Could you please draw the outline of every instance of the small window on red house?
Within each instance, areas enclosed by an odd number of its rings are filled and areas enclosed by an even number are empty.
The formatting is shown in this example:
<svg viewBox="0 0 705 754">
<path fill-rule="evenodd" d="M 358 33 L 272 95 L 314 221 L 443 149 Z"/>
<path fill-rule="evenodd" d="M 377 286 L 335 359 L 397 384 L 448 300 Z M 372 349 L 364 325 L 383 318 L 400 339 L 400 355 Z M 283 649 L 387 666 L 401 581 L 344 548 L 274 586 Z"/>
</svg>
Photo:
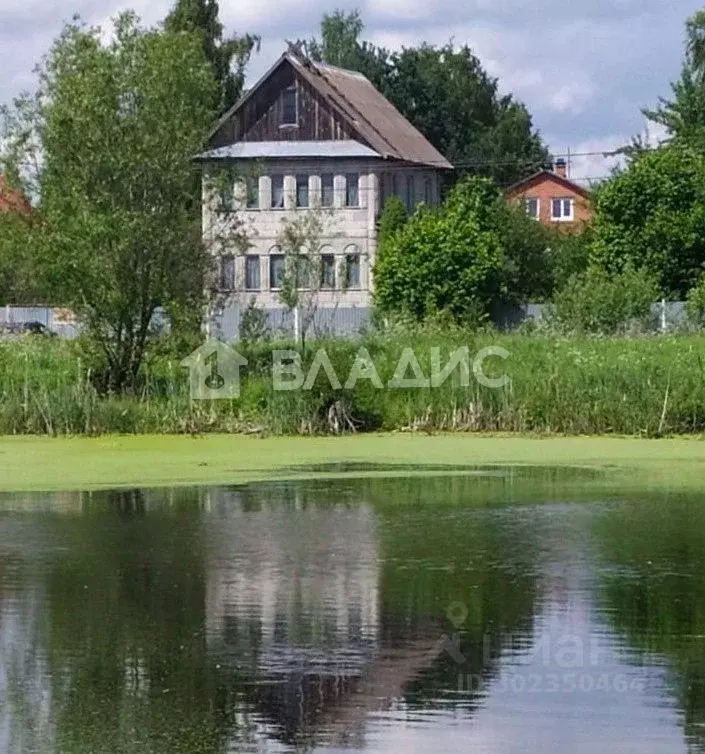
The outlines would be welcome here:
<svg viewBox="0 0 705 754">
<path fill-rule="evenodd" d="M 527 215 L 538 220 L 540 212 L 540 203 L 538 198 L 525 198 L 525 207 Z"/>
<path fill-rule="evenodd" d="M 572 221 L 574 218 L 574 200 L 571 198 L 556 198 L 552 200 L 552 205 L 551 220 L 561 222 Z"/>
</svg>

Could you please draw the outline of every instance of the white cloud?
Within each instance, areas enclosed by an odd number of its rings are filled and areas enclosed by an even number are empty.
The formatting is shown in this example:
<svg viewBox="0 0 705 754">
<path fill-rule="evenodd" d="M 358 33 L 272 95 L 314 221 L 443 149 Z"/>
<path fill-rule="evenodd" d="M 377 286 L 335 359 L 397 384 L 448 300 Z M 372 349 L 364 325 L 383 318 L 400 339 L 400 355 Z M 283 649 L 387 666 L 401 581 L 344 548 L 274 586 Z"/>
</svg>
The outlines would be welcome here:
<svg viewBox="0 0 705 754">
<path fill-rule="evenodd" d="M 537 125 L 555 150 L 555 144 L 574 146 L 612 134 L 629 136 L 644 128 L 640 108 L 655 103 L 659 95 L 668 94 L 668 84 L 679 72 L 685 18 L 700 7 L 701 0 L 591 0 L 590 4 L 568 3 L 563 0 L 441 0 L 337 0 L 326 9 L 318 0 L 221 0 L 221 17 L 228 31 L 260 33 L 263 37 L 262 53 L 254 59 L 247 79 L 254 82 L 282 52 L 285 39 L 307 38 L 317 33 L 320 18 L 325 10 L 362 8 L 368 39 L 394 49 L 419 42 L 469 44 L 492 75 L 499 78 L 502 91 L 511 91 L 527 103 Z M 102 23 L 124 7 L 119 0 L 0 0 L 0 102 L 32 83 L 31 70 L 66 20 L 77 10 L 90 23 Z M 150 25 L 164 17 L 172 0 L 132 0 L 129 4 Z"/>
</svg>

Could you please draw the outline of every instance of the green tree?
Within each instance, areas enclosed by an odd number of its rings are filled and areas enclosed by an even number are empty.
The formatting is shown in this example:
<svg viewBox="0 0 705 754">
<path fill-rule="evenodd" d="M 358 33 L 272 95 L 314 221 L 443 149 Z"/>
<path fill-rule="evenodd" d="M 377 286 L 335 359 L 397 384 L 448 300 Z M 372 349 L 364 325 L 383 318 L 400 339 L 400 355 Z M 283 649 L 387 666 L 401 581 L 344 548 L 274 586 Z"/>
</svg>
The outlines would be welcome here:
<svg viewBox="0 0 705 754">
<path fill-rule="evenodd" d="M 670 137 L 683 144 L 696 147 L 702 151 L 705 147 L 705 10 L 700 10 L 686 21 L 686 41 L 684 58 L 680 78 L 671 85 L 672 95 L 671 99 L 661 98 L 656 109 L 647 109 L 643 112 L 649 119 L 665 127 Z"/>
<path fill-rule="evenodd" d="M 33 218 L 20 213 L 0 210 L 0 305 L 36 303 L 39 299 L 37 291 L 36 272 L 34 268 L 32 250 L 35 231 Z"/>
<path fill-rule="evenodd" d="M 217 0 L 177 0 L 176 4 L 167 16 L 164 23 L 165 29 L 170 33 L 183 32 L 197 33 L 201 38 L 205 55 L 211 66 L 218 88 L 214 109 L 221 115 L 232 107 L 240 97 L 243 88 L 246 68 L 254 51 L 259 49 L 260 36 L 250 35 L 224 37 L 224 25 L 219 21 L 219 5 Z"/>
<path fill-rule="evenodd" d="M 362 72 L 439 151 L 460 168 L 459 175 L 469 172 L 487 175 L 504 184 L 512 183 L 546 165 L 551 160 L 526 107 L 509 95 L 500 96 L 497 80 L 489 76 L 468 46 L 457 49 L 450 43 L 440 48 L 425 44 L 393 53 L 360 40 L 364 27 L 358 10 L 348 14 L 339 11 L 324 16 L 321 26 L 321 40 L 306 43 L 312 58 Z"/>
<path fill-rule="evenodd" d="M 565 232 L 560 228 L 551 233 L 549 239 L 548 259 L 546 261 L 547 269 L 550 276 L 550 287 L 552 292 L 557 292 L 563 289 L 571 278 L 582 275 L 588 270 L 590 251 L 594 236 L 594 231 L 592 225 L 586 225 L 578 232 Z"/>
<path fill-rule="evenodd" d="M 492 303 L 501 293 L 503 259 L 500 238 L 492 222 L 492 208 L 496 200 L 496 189 L 488 180 L 476 178 L 466 180 L 454 187 L 440 211 L 434 211 L 422 205 L 403 228 L 384 239 L 374 271 L 375 285 L 375 303 L 383 314 L 399 314 L 421 321 L 439 312 L 445 312 L 457 321 L 474 322 L 488 314 Z"/>
<path fill-rule="evenodd" d="M 637 269 L 644 268 L 657 280 L 662 294 L 668 298 L 683 299 L 696 283 L 705 266 L 705 156 L 692 149 L 673 144 L 645 152 L 631 161 L 627 168 L 601 187 L 596 193 L 595 237 L 591 249 L 591 260 L 610 273 L 618 273 L 629 265 Z"/>
<path fill-rule="evenodd" d="M 153 336 L 152 321 L 159 306 L 176 315 L 181 310 L 200 311 L 210 257 L 201 240 L 200 229 L 193 215 L 193 154 L 199 149 L 211 119 L 216 84 L 197 35 L 142 29 L 132 13 L 117 17 L 114 42 L 102 43 L 99 29 L 88 29 L 76 22 L 66 26 L 42 65 L 32 107 L 23 108 L 33 116 L 21 120 L 34 135 L 24 143 L 41 147 L 40 204 L 37 211 L 41 228 L 35 252 L 53 302 L 72 307 L 83 323 L 87 337 L 101 357 L 107 389 L 119 391 L 134 385 L 148 343 Z"/>
<path fill-rule="evenodd" d="M 686 61 L 693 70 L 702 75 L 705 71 L 705 8 L 692 15 L 686 22 Z"/>
<path fill-rule="evenodd" d="M 304 351 L 308 333 L 313 328 L 320 301 L 320 293 L 325 290 L 331 292 L 334 290 L 335 268 L 326 270 L 321 252 L 323 238 L 329 237 L 330 212 L 323 208 L 314 208 L 282 223 L 276 243 L 285 255 L 285 270 L 278 297 L 295 318 L 295 335 Z"/>
<path fill-rule="evenodd" d="M 385 203 L 379 222 L 379 238 L 381 243 L 395 234 L 404 227 L 408 219 L 407 210 L 402 200 L 398 196 L 394 195 L 389 197 Z"/>
<path fill-rule="evenodd" d="M 391 70 L 390 54 L 388 50 L 373 45 L 359 39 L 365 27 L 358 9 L 348 13 L 337 9 L 334 13 L 324 15 L 321 24 L 321 40 L 311 39 L 304 45 L 311 59 L 362 73 L 381 91 L 385 91 L 387 80 Z"/>
<path fill-rule="evenodd" d="M 393 103 L 429 140 L 443 154 L 459 168 L 458 175 L 471 173 L 489 176 L 501 184 L 508 185 L 550 163 L 550 157 L 533 125 L 527 109 L 510 95 L 499 96 L 497 80 L 489 76 L 468 46 L 456 50 L 451 43 L 439 48 L 424 44 L 418 48 L 407 48 L 392 56 L 392 70 L 385 93 Z"/>
<path fill-rule="evenodd" d="M 689 321 L 693 325 L 699 328 L 705 327 L 705 273 L 703 273 L 695 286 L 688 292 L 686 309 Z"/>
<path fill-rule="evenodd" d="M 552 247 L 555 243 L 557 234 L 552 232 L 543 225 L 527 215 L 523 206 L 507 202 L 504 195 L 498 191 L 492 205 L 492 211 L 489 217 L 492 226 L 499 237 L 502 251 L 502 301 L 497 303 L 517 304 L 529 301 L 541 301 L 550 296 L 553 288 L 553 276 L 551 267 Z"/>
</svg>

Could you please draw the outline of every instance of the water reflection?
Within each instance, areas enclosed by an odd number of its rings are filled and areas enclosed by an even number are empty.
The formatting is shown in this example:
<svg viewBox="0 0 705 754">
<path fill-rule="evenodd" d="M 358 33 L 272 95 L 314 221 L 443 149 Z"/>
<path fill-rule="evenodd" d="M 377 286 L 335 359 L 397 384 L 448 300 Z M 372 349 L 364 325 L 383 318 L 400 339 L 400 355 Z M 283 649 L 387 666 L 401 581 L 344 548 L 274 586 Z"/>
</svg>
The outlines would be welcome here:
<svg viewBox="0 0 705 754">
<path fill-rule="evenodd" d="M 140 491 L 0 498 L 0 752 L 219 752 L 262 751 L 456 752 L 705 751 L 705 611 L 705 509 L 694 499 L 557 503 L 567 487 L 559 474 L 510 471 L 483 476 L 345 479 L 197 490 Z"/>
</svg>

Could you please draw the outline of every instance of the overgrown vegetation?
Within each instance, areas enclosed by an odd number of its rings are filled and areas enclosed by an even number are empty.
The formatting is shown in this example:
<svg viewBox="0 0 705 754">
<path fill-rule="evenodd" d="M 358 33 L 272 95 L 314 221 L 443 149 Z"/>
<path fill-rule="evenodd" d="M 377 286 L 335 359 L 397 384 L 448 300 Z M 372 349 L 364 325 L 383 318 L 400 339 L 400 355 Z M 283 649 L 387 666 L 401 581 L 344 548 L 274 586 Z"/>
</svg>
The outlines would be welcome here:
<svg viewBox="0 0 705 754">
<path fill-rule="evenodd" d="M 79 344 L 28 337 L 0 344 L 0 434 L 57 434 L 250 432 L 298 434 L 383 430 L 430 431 L 497 431 L 537 433 L 658 435 L 670 433 L 700 433 L 705 431 L 705 340 L 695 336 L 621 338 L 557 337 L 486 334 L 444 329 L 404 331 L 353 341 L 340 340 L 312 343 L 302 358 L 304 376 L 308 377 L 318 346 L 325 348 L 342 389 L 333 389 L 322 369 L 304 390 L 274 391 L 272 379 L 273 350 L 293 348 L 293 343 L 249 343 L 239 349 L 250 362 L 243 373 L 242 393 L 236 401 L 190 402 L 186 371 L 181 368 L 178 349 L 165 343 L 146 359 L 140 374 L 141 390 L 131 398 L 98 395 L 91 382 L 90 366 L 81 358 Z M 432 375 L 433 348 L 437 348 L 441 369 L 458 349 L 467 347 L 471 366 L 476 354 L 486 346 L 501 346 L 510 354 L 506 360 L 493 356 L 484 361 L 484 372 L 492 378 L 506 373 L 511 383 L 499 389 L 482 386 L 474 377 L 471 367 L 469 384 L 464 386 L 460 367 L 440 387 L 388 388 L 390 380 L 413 376 L 411 367 L 402 376 L 396 371 L 405 348 L 411 347 L 427 380 Z M 366 348 L 384 388 L 378 390 L 370 379 L 359 379 L 354 387 L 345 387 L 361 347 Z"/>
<path fill-rule="evenodd" d="M 586 273 L 572 277 L 563 289 L 556 294 L 550 317 L 552 323 L 568 333 L 609 334 L 623 332 L 647 332 L 651 324 L 651 307 L 659 292 L 657 282 L 643 271 L 636 271 L 631 266 L 614 275 L 608 275 L 601 267 L 591 267 Z"/>
</svg>

